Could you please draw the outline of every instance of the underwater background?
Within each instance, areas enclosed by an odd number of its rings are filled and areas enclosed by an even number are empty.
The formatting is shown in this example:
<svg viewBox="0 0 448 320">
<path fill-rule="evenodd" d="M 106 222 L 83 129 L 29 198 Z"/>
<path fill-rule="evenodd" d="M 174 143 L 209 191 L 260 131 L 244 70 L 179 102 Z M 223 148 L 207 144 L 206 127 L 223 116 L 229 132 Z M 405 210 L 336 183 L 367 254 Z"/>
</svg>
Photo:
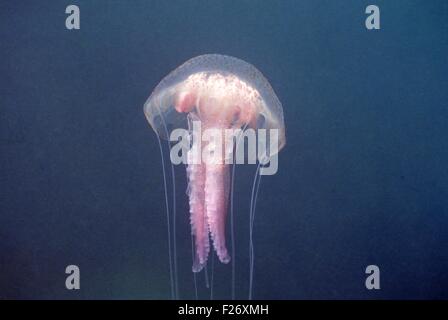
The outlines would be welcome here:
<svg viewBox="0 0 448 320">
<path fill-rule="evenodd" d="M 253 64 L 267 77 L 283 105 L 288 143 L 280 153 L 278 174 L 262 178 L 254 226 L 255 265 L 253 299 L 448 299 L 448 1 L 376 1 L 271 1 L 249 0 L 227 1 L 1 1 L 0 11 L 0 299 L 170 299 L 170 286 L 162 166 L 156 137 L 143 115 L 143 104 L 162 78 L 185 61 L 200 54 L 217 53 L 234 56 Z M 238 166 L 235 184 L 236 298 L 246 299 L 248 295 L 249 200 L 255 166 Z M 181 165 L 176 170 L 178 278 L 180 298 L 195 299 L 191 259 L 191 245 L 185 171 Z M 230 298 L 230 266 L 214 262 L 214 299 Z M 365 7 L 373 3 L 381 9 L 381 30 L 365 29 Z M 81 290 L 65 289 L 65 268 L 72 263 L 81 268 Z M 70 3 L 80 6 L 81 30 L 65 29 L 65 9 Z M 374 263 L 381 271 L 381 290 L 367 290 L 365 268 Z M 210 292 L 205 286 L 204 273 L 197 274 L 199 298 L 209 298 Z"/>
</svg>

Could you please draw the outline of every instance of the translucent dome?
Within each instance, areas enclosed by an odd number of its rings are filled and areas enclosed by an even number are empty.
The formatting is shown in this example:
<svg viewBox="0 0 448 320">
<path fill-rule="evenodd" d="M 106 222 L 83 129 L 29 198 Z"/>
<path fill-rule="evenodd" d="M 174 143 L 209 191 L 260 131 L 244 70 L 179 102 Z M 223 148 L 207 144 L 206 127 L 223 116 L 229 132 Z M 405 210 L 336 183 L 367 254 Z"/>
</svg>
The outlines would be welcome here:
<svg viewBox="0 0 448 320">
<path fill-rule="evenodd" d="M 254 129 L 278 129 L 278 152 L 285 144 L 285 130 L 282 105 L 265 77 L 252 65 L 242 60 L 228 56 L 216 54 L 207 54 L 190 59 L 166 76 L 156 87 L 144 105 L 144 111 L 147 119 L 154 131 L 161 137 L 167 139 L 172 130 L 178 128 L 187 128 L 187 113 L 194 112 L 202 121 L 201 116 L 206 117 L 211 114 L 222 122 L 224 126 L 237 127 L 250 127 Z"/>
</svg>

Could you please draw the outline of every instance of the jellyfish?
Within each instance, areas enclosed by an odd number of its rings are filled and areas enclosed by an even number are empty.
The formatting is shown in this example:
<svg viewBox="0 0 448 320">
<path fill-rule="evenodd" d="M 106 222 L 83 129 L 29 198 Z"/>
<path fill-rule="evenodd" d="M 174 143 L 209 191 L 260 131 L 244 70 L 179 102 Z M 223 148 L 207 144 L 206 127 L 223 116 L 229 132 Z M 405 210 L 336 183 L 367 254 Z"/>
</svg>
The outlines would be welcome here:
<svg viewBox="0 0 448 320">
<path fill-rule="evenodd" d="M 192 271 L 197 274 L 206 266 L 210 251 L 214 250 L 220 262 L 226 264 L 232 260 L 226 242 L 226 225 L 230 203 L 232 235 L 233 242 L 233 183 L 235 171 L 234 154 L 242 133 L 247 130 L 276 130 L 276 149 L 265 145 L 265 160 L 276 154 L 285 144 L 285 130 L 282 105 L 265 77 L 252 65 L 242 60 L 228 56 L 216 54 L 207 54 L 190 59 L 166 76 L 156 87 L 144 105 L 145 116 L 158 138 L 163 163 L 163 155 L 161 139 L 169 140 L 174 130 L 181 128 L 185 129 L 190 148 L 184 155 L 186 160 L 187 186 L 193 253 Z M 163 166 L 166 205 L 167 210 L 171 289 L 174 299 L 178 296 L 177 280 L 176 241 L 169 233 L 175 233 L 175 212 L 171 215 L 168 211 L 167 183 L 165 166 Z M 223 137 L 225 130 L 233 129 L 240 134 L 231 136 L 237 140 L 236 144 L 228 144 L 229 139 L 211 139 L 195 138 L 193 130 L 195 122 L 201 126 L 201 132 L 222 132 Z M 250 235 L 252 238 L 252 230 L 256 199 L 260 182 L 260 162 L 253 183 L 250 211 Z M 251 237 L 250 260 L 250 298 L 252 294 L 253 260 L 253 250 Z M 232 298 L 234 294 L 234 263 L 232 263 Z M 174 228 L 169 228 L 171 218 Z M 231 244 L 233 255 L 235 245 Z M 172 184 L 175 189 L 174 176 Z M 174 171 L 171 162 L 172 176 Z M 231 173 L 231 163 L 234 167 Z M 171 209 L 175 211 L 175 204 Z"/>
</svg>

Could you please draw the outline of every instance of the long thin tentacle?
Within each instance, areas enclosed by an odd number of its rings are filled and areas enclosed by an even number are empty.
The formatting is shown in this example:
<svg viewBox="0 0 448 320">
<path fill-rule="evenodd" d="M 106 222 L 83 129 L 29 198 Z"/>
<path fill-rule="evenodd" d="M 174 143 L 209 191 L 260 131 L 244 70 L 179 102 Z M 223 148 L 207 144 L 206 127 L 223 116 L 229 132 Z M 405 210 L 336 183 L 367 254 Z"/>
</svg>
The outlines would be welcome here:
<svg viewBox="0 0 448 320">
<path fill-rule="evenodd" d="M 174 296 L 176 300 L 179 298 L 178 285 L 177 259 L 177 255 L 176 232 L 176 197 L 175 178 L 174 167 L 172 162 L 170 161 L 171 168 L 172 182 L 172 193 L 173 199 L 172 197 L 173 206 L 172 204 L 173 218 L 173 235 L 172 233 L 173 241 L 173 252 L 172 256 L 173 266 Z M 164 118 L 162 115 L 160 108 L 158 108 L 159 114 L 167 137 L 169 137 L 169 132 Z M 169 139 L 167 141 L 168 149 L 169 151 L 171 146 Z M 161 145 L 160 138 L 158 137 L 160 146 Z"/>
<path fill-rule="evenodd" d="M 234 150 L 233 159 L 230 191 L 230 213 L 231 235 L 232 259 L 231 289 L 231 296 L 232 300 L 235 300 L 235 288 L 236 266 L 236 254 L 234 230 L 234 186 L 236 166 L 236 153 L 238 149 L 239 143 L 240 143 L 242 134 L 247 127 L 247 125 L 245 125 L 240 133 L 236 139 L 236 142 Z"/>
<path fill-rule="evenodd" d="M 166 215 L 167 225 L 168 241 L 169 263 L 170 277 L 171 297 L 174 301 L 175 297 L 175 294 L 173 276 L 172 255 L 171 236 L 170 215 L 169 208 L 168 191 L 166 175 L 165 160 L 164 160 L 162 144 L 159 136 L 157 134 L 157 138 L 159 146 L 161 156 L 162 168 L 164 184 L 164 193 L 165 197 Z"/>
<path fill-rule="evenodd" d="M 249 283 L 249 300 L 252 300 L 253 288 L 253 281 L 254 259 L 253 233 L 253 226 L 255 214 L 256 203 L 258 195 L 258 191 L 261 179 L 260 170 L 261 164 L 259 163 L 256 171 L 253 183 L 251 196 L 250 213 L 249 217 L 250 227 L 249 233 L 250 239 L 249 253 L 250 259 L 249 264 L 250 262 Z"/>
</svg>

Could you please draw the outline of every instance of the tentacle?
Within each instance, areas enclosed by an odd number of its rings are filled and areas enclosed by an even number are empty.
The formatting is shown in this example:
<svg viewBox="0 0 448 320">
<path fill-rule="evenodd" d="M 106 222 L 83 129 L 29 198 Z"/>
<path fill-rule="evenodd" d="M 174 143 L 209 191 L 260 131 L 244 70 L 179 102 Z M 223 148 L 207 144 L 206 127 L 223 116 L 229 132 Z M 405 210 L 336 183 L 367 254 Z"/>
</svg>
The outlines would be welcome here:
<svg viewBox="0 0 448 320">
<path fill-rule="evenodd" d="M 249 260 L 250 265 L 249 280 L 249 300 L 252 300 L 253 286 L 253 281 L 254 259 L 253 233 L 253 226 L 255 215 L 256 203 L 258 195 L 258 192 L 261 180 L 260 170 L 261 164 L 259 163 L 255 174 L 252 188 L 251 197 L 250 209 L 249 222 L 250 223 L 249 230 L 250 241 L 249 248 Z"/>
<path fill-rule="evenodd" d="M 200 272 L 206 264 L 209 251 L 209 231 L 206 213 L 204 204 L 205 200 L 205 195 L 204 191 L 205 185 L 205 166 L 201 164 L 187 164 L 188 187 L 190 212 L 190 221 L 195 244 L 195 251 L 194 249 L 195 256 L 192 268 L 193 272 Z"/>
<path fill-rule="evenodd" d="M 159 136 L 157 136 L 160 151 L 162 166 L 163 177 L 164 183 L 164 191 L 165 199 L 166 213 L 167 227 L 168 243 L 169 261 L 170 281 L 171 293 L 171 297 L 174 301 L 175 295 L 173 275 L 172 251 L 171 238 L 171 229 L 170 216 L 168 196 L 168 191 L 166 175 L 165 162 L 163 154 L 163 150 L 161 141 Z"/>
<path fill-rule="evenodd" d="M 225 223 L 227 212 L 227 205 L 229 190 L 229 170 L 228 165 L 222 164 L 212 164 L 210 163 L 206 165 L 205 201 L 206 207 L 206 213 L 210 232 L 214 247 L 218 257 L 222 263 L 227 263 L 231 260 L 227 250 L 225 240 Z"/>
</svg>

